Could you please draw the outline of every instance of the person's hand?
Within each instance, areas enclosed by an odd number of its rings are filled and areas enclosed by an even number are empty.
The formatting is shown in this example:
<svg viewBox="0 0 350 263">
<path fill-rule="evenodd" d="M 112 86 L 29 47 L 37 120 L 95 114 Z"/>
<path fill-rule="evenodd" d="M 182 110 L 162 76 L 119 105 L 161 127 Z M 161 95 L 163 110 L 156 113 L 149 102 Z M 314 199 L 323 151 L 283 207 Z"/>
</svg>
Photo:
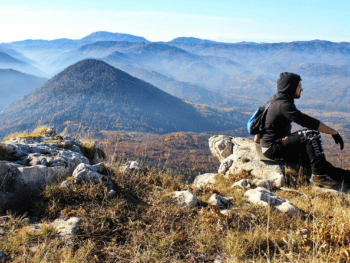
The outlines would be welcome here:
<svg viewBox="0 0 350 263">
<path fill-rule="evenodd" d="M 340 150 L 343 150 L 344 146 L 344 143 L 342 138 L 338 132 L 337 134 L 333 135 L 332 136 L 336 144 L 340 144 Z"/>
</svg>

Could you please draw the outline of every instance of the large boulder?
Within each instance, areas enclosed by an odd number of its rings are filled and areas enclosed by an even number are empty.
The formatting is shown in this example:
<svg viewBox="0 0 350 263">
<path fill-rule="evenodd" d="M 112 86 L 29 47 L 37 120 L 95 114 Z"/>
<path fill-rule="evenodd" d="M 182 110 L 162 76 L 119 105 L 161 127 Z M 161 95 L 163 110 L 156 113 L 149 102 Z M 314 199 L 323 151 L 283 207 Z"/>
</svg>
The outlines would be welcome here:
<svg viewBox="0 0 350 263">
<path fill-rule="evenodd" d="M 254 178 L 263 179 L 267 179 L 272 182 L 273 186 L 278 188 L 285 185 L 284 169 L 284 165 L 280 163 L 261 161 L 254 141 L 247 138 L 233 137 L 218 135 L 210 138 L 209 143 L 211 153 L 219 159 L 221 163 L 218 172 L 226 176 L 231 175 L 240 174 L 244 171 L 249 172 Z"/>
</svg>

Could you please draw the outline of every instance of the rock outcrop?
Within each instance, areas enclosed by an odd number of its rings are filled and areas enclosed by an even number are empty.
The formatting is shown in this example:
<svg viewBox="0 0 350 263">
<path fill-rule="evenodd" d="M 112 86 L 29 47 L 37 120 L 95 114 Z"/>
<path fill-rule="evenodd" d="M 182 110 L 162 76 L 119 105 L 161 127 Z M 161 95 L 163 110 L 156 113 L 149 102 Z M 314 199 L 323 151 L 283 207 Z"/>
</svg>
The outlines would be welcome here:
<svg viewBox="0 0 350 263">
<path fill-rule="evenodd" d="M 236 174 L 240 174 L 244 171 L 249 172 L 254 177 L 258 179 L 267 179 L 272 182 L 273 186 L 278 188 L 285 185 L 284 169 L 284 165 L 271 162 L 265 162 L 260 160 L 256 149 L 255 142 L 247 138 L 232 137 L 220 135 L 214 136 L 209 139 L 209 145 L 211 153 L 219 159 L 221 163 L 219 168 L 218 173 L 228 176 L 230 174 L 234 175 Z"/>
<path fill-rule="evenodd" d="M 94 166 L 91 166 L 87 157 L 82 154 L 81 147 L 82 143 L 67 136 L 60 136 L 52 129 L 48 129 L 44 135 L 39 138 L 33 139 L 28 139 L 13 138 L 0 144 L 2 160 L 0 163 L 0 208 L 13 207 L 24 200 L 29 196 L 37 195 L 48 185 L 54 182 L 61 182 L 72 175 L 78 166 L 84 166 L 86 170 L 84 179 L 91 178 L 95 181 L 102 177 L 107 183 L 109 191 L 113 191 L 111 182 L 102 175 L 98 176 Z M 82 177 L 82 173 L 78 176 Z"/>
<path fill-rule="evenodd" d="M 292 205 L 292 203 L 277 196 L 272 191 L 273 189 L 280 188 L 285 185 L 285 179 L 284 175 L 285 165 L 281 163 L 277 163 L 272 161 L 261 160 L 257 151 L 255 142 L 247 138 L 237 138 L 221 135 L 210 137 L 209 142 L 210 150 L 213 156 L 217 157 L 221 163 L 219 168 L 218 173 L 208 173 L 197 176 L 192 185 L 195 189 L 202 188 L 211 187 L 215 188 L 220 179 L 219 174 L 230 179 L 230 175 L 238 175 L 238 179 L 244 174 L 248 174 L 255 179 L 242 179 L 232 184 L 232 191 L 245 191 L 244 195 L 251 204 L 267 207 L 270 206 L 275 207 L 276 210 L 287 215 L 296 215 L 300 216 L 301 212 Z M 209 204 L 216 206 L 224 211 L 229 211 L 229 204 L 228 200 L 214 193 L 208 200 Z"/>
</svg>

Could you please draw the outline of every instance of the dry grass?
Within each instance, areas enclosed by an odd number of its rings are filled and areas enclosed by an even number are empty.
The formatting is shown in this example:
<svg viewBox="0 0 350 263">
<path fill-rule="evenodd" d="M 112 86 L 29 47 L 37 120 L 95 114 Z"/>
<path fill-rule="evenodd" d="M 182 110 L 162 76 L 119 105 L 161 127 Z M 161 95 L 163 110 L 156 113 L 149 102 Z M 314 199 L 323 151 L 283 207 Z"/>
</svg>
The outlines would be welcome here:
<svg viewBox="0 0 350 263">
<path fill-rule="evenodd" d="M 87 157 L 91 164 L 93 162 L 95 155 L 96 152 L 102 159 L 106 158 L 106 154 L 105 153 L 101 148 L 97 147 L 96 143 L 91 139 L 84 139 L 80 140 L 81 144 L 79 146 L 80 149 L 84 156 Z"/>
<path fill-rule="evenodd" d="M 13 138 L 26 139 L 30 140 L 35 139 L 42 138 L 44 137 L 44 133 L 49 129 L 49 126 L 40 126 L 33 130 L 32 132 L 28 133 L 28 131 L 23 132 L 19 133 L 18 132 L 10 134 L 3 138 L 3 141 L 7 141 Z"/>
<path fill-rule="evenodd" d="M 11 156 L 10 157 L 10 153 L 8 149 L 5 145 L 0 144 L 0 160 L 9 160 Z"/>
<path fill-rule="evenodd" d="M 108 200 L 104 185 L 84 184 L 76 185 L 65 192 L 55 185 L 46 188 L 40 203 L 35 207 L 35 213 L 43 223 L 52 221 L 60 216 L 66 219 L 75 215 L 83 220 L 74 244 L 66 244 L 56 235 L 54 230 L 49 228 L 39 233 L 31 233 L 25 230 L 29 222 L 23 217 L 9 214 L 0 217 L 1 224 L 7 234 L 0 239 L 0 246 L 8 262 L 212 262 L 219 258 L 225 262 L 345 262 L 349 259 L 350 247 L 350 204 L 348 195 L 338 196 L 318 193 L 307 185 L 296 189 L 304 195 L 293 192 L 278 191 L 276 194 L 291 201 L 303 213 L 303 217 L 290 217 L 279 213 L 272 208 L 263 208 L 250 205 L 243 196 L 245 192 L 231 189 L 231 180 L 221 177 L 218 186 L 193 190 L 201 201 L 201 205 L 191 208 L 178 207 L 177 202 L 170 197 L 170 193 L 175 190 L 182 190 L 189 187 L 176 178 L 150 170 L 141 172 L 121 173 L 114 166 L 106 165 L 107 172 L 115 184 L 116 196 Z M 206 203 L 212 192 L 232 197 L 229 215 L 222 215 L 218 209 Z M 299 232 L 304 229 L 308 230 L 303 234 Z"/>
<path fill-rule="evenodd" d="M 294 206 L 302 212 L 302 217 L 285 216 L 272 208 L 259 207 L 249 204 L 244 196 L 244 191 L 231 188 L 232 183 L 240 179 L 252 177 L 249 173 L 231 174 L 228 179 L 219 175 L 216 179 L 220 182 L 213 186 L 195 189 L 183 182 L 181 177 L 175 177 L 167 173 L 162 173 L 155 169 L 124 173 L 120 172 L 114 164 L 105 164 L 107 175 L 113 180 L 116 197 L 107 198 L 107 189 L 101 184 L 84 184 L 74 185 L 68 190 L 62 190 L 56 185 L 48 186 L 44 192 L 42 199 L 36 202 L 25 215 L 0 214 L 0 225 L 5 231 L 6 235 L 0 238 L 0 248 L 5 254 L 5 262 L 214 262 L 216 258 L 226 262 L 350 262 L 350 195 L 346 194 L 338 196 L 318 192 L 307 184 L 303 178 L 295 179 L 296 174 L 293 169 L 287 170 L 289 183 L 296 192 L 279 190 L 275 194 L 292 202 Z M 27 232 L 28 221 L 26 217 L 38 217 L 41 223 L 51 222 L 58 217 L 65 219 L 76 216 L 82 219 L 82 223 L 76 235 L 76 242 L 67 244 L 59 238 L 54 229 L 48 227 L 37 233 Z M 200 204 L 191 208 L 180 207 L 170 195 L 173 191 L 189 189 L 200 199 Z M 223 215 L 217 207 L 209 205 L 207 201 L 213 192 L 231 198 L 228 215 Z M 93 156 L 94 145 L 92 141 L 83 141 L 88 156 Z"/>
</svg>

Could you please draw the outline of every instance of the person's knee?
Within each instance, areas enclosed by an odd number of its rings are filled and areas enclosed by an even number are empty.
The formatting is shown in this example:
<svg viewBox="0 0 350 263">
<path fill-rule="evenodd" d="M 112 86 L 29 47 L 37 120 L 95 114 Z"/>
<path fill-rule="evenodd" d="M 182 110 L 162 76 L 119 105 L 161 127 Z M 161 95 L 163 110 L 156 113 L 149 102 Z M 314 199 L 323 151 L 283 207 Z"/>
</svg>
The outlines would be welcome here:
<svg viewBox="0 0 350 263">
<path fill-rule="evenodd" d="M 306 142 L 307 148 L 309 145 L 312 146 L 313 150 L 316 155 L 316 156 L 325 154 L 324 153 L 323 144 L 321 139 L 321 135 L 319 131 L 311 130 L 305 130 L 303 131 L 304 135 L 304 139 Z"/>
<path fill-rule="evenodd" d="M 306 140 L 321 139 L 321 135 L 319 131 L 313 130 L 302 130 L 298 133 L 303 134 L 303 135 Z"/>
</svg>

